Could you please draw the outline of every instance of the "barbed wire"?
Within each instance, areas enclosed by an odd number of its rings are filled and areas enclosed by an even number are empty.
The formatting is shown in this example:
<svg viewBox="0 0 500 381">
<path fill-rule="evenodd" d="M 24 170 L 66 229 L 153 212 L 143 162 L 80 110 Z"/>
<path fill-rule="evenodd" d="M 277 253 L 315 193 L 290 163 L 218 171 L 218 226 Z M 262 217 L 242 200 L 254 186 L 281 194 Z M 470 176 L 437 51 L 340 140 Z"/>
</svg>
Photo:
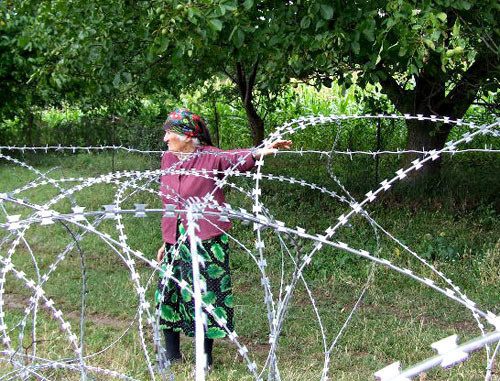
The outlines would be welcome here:
<svg viewBox="0 0 500 381">
<path fill-rule="evenodd" d="M 50 371 L 61 369 L 78 372 L 84 380 L 91 374 L 130 380 L 134 379 L 125 373 L 89 365 L 88 361 L 113 348 L 135 324 L 141 348 L 150 379 L 171 379 L 175 376 L 161 344 L 159 324 L 160 312 L 146 299 L 146 292 L 156 274 L 162 274 L 164 288 L 170 280 L 195 300 L 195 380 L 205 380 L 206 359 L 203 350 L 204 325 L 208 315 L 224 330 L 255 380 L 282 380 L 277 350 L 285 321 L 292 304 L 292 297 L 299 283 L 303 285 L 318 324 L 325 356 L 319 379 L 325 381 L 330 377 L 332 353 L 354 317 L 375 276 L 375 268 L 380 265 L 431 289 L 449 300 L 465 307 L 476 321 L 481 336 L 459 346 L 455 336 L 433 343 L 439 355 L 403 371 L 398 361 L 374 374 L 382 381 L 406 380 L 439 365 L 446 367 L 465 360 L 474 349 L 486 348 L 485 380 L 491 380 L 493 365 L 499 346 L 492 352 L 489 345 L 500 341 L 500 317 L 493 312 L 481 309 L 447 276 L 394 236 L 370 215 L 367 207 L 397 183 L 443 155 L 470 152 L 498 153 L 500 150 L 486 147 L 482 149 L 460 147 L 482 135 L 499 136 L 499 122 L 480 126 L 462 121 L 436 116 L 393 115 L 323 116 L 302 117 L 291 121 L 278 128 L 264 141 L 263 147 L 273 141 L 289 137 L 300 131 L 332 123 L 339 125 L 333 147 L 328 151 L 300 150 L 282 152 L 288 154 L 309 154 L 328 157 L 328 173 L 340 189 L 340 193 L 301 179 L 262 172 L 265 162 L 263 158 L 257 160 L 255 172 L 242 172 L 237 169 L 244 158 L 233 157 L 228 153 L 194 153 L 222 155 L 231 165 L 225 170 L 195 170 L 183 168 L 182 164 L 192 159 L 191 155 L 163 170 L 127 171 L 113 172 L 93 177 L 52 178 L 20 160 L 0 152 L 0 159 L 34 173 L 37 177 L 25 185 L 0 194 L 0 204 L 4 219 L 0 226 L 5 233 L 0 243 L 0 336 L 6 349 L 0 352 L 0 360 L 11 365 L 14 369 L 0 379 L 36 377 L 50 380 Z M 269 329 L 268 335 L 269 351 L 263 364 L 257 365 L 248 348 L 241 342 L 237 333 L 229 328 L 226 320 L 215 313 L 215 305 L 204 302 L 201 295 L 207 289 L 199 270 L 204 263 L 197 250 L 199 239 L 196 232 L 199 221 L 210 216 L 223 221 L 238 220 L 253 227 L 255 237 L 254 248 L 228 233 L 229 238 L 252 259 L 260 274 Z M 126 330 L 105 348 L 94 353 L 85 353 L 86 295 L 87 259 L 79 243 L 89 234 L 98 238 L 127 268 L 138 302 L 137 312 Z M 424 151 L 335 151 L 343 121 L 377 119 L 417 120 L 452 124 L 469 128 L 458 140 L 447 143 L 443 149 Z M 370 267 L 367 278 L 346 318 L 332 341 L 328 342 L 325 324 L 304 273 L 317 255 L 327 246 L 369 261 Z M 146 218 L 154 214 L 168 217 L 183 215 L 187 222 L 187 232 L 179 240 L 190 242 L 193 271 L 193 285 L 175 277 L 172 263 L 161 264 L 130 244 L 124 217 Z M 265 203 L 261 184 L 264 180 L 297 185 L 322 194 L 344 205 L 348 211 L 342 214 L 320 235 L 301 227 L 293 227 L 277 219 Z M 406 168 L 399 169 L 392 178 L 384 179 L 378 188 L 369 191 L 361 201 L 356 200 L 333 172 L 333 159 L 339 155 L 363 155 L 402 154 L 422 154 Z M 67 317 L 57 306 L 60 302 L 47 297 L 44 286 L 75 247 L 80 255 L 82 281 L 79 337 L 75 334 Z M 69 342 L 73 357 L 61 359 L 43 358 L 37 348 L 37 324 L 40 308 L 45 309 L 59 322 L 63 335 Z M 41 267 L 39 258 L 27 235 L 30 228 L 54 225 L 58 223 L 67 231 L 71 240 L 50 265 Z M 166 194 L 157 188 L 161 176 L 173 174 L 214 180 L 214 189 L 202 198 L 184 198 L 172 188 Z M 5 319 L 6 314 L 4 297 L 8 274 L 12 274 L 32 295 L 21 319 L 14 325 Z M 369 223 L 376 239 L 375 248 L 371 251 L 334 239 L 342 227 L 356 225 L 352 220 L 357 214 Z M 403 251 L 414 257 L 438 279 L 436 281 L 380 257 L 380 234 L 387 238 Z M 77 205 L 76 196 L 84 190 L 105 185 L 116 188 L 112 202 L 102 205 L 102 209 L 84 211 L 89 207 Z M 0 150 L 14 150 L 26 152 L 121 150 L 131 153 L 160 154 L 164 151 L 144 151 L 118 146 L 84 147 L 63 146 L 23 147 L 1 146 Z M 267 265 L 266 241 L 271 239 L 270 234 L 263 235 L 264 229 L 273 233 L 281 249 L 279 276 L 275 288 Z M 228 204 L 220 205 L 214 198 L 215 191 L 228 186 L 253 204 L 251 211 Z M 59 193 L 42 203 L 20 197 L 23 193 L 36 190 L 49 185 Z M 22 245 L 27 249 L 34 269 L 34 276 L 26 274 L 15 261 L 15 255 L 22 251 Z M 163 208 L 148 207 L 147 200 L 164 196 L 174 203 Z M 30 355 L 23 345 L 30 315 L 32 321 Z M 107 220 L 114 222 L 116 235 L 99 230 L 100 223 Z M 137 261 L 152 269 L 145 279 L 137 269 Z M 242 176 L 252 181 L 252 187 L 239 185 L 233 181 Z M 143 201 L 127 208 L 133 197 L 143 197 Z M 10 336 L 20 327 L 17 346 Z M 156 347 L 156 365 L 150 355 L 152 344 Z M 148 342 L 145 326 L 153 335 L 153 343 Z M 309 242 L 313 249 L 307 250 L 299 241 Z M 10 214 L 11 209 L 17 212 L 21 207 L 24 213 Z M 292 271 L 284 271 L 288 264 Z"/>
<path fill-rule="evenodd" d="M 339 155 L 347 156 L 360 155 L 370 156 L 374 157 L 384 155 L 394 155 L 417 154 L 423 155 L 428 154 L 429 150 L 403 150 L 405 149 L 371 151 L 355 150 L 345 149 L 347 150 L 331 150 L 325 151 L 317 150 L 299 149 L 301 150 L 283 151 L 276 152 L 276 155 L 296 155 L 313 154 L 328 157 Z M 0 150 L 21 151 L 22 153 L 29 152 L 44 151 L 46 154 L 49 150 L 60 151 L 71 151 L 72 154 L 82 150 L 85 154 L 93 151 L 122 150 L 128 153 L 151 154 L 158 154 L 160 156 L 166 152 L 161 150 L 142 150 L 118 146 L 79 147 L 69 146 L 65 147 L 51 146 L 34 147 L 4 146 L 0 146 Z M 448 151 L 443 153 L 452 155 L 464 153 L 500 153 L 500 149 L 493 149 L 491 144 L 485 144 L 485 148 L 479 148 L 457 149 Z"/>
</svg>

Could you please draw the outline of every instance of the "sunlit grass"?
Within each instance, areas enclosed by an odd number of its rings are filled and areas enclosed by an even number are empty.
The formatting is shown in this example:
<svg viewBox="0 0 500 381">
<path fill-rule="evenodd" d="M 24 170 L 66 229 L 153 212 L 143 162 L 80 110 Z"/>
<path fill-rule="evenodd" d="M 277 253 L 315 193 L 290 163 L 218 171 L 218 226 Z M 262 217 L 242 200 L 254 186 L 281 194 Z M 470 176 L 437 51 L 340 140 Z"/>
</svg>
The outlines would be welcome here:
<svg viewBox="0 0 500 381">
<path fill-rule="evenodd" d="M 489 179 L 464 177 L 448 182 L 443 194 L 434 193 L 432 198 L 413 194 L 402 188 L 366 209 L 373 219 L 416 252 L 424 256 L 447 275 L 483 309 L 498 313 L 499 235 L 498 213 L 493 198 L 499 186 L 492 180 L 486 190 L 478 184 Z M 429 344 L 452 334 L 459 334 L 462 341 L 480 335 L 469 311 L 435 292 L 381 266 L 357 313 L 332 354 L 330 376 L 332 380 L 364 380 L 372 378 L 374 372 L 397 360 L 408 366 L 435 355 Z M 79 337 L 82 290 L 82 258 L 86 264 L 86 298 L 85 355 L 92 355 L 104 349 L 122 335 L 132 323 L 132 327 L 111 349 L 88 359 L 88 365 L 114 370 L 142 380 L 150 379 L 139 338 L 136 317 L 138 297 L 123 259 L 96 236 L 88 233 L 80 243 L 81 251 L 71 250 L 44 286 L 47 296 L 53 299 L 71 324 L 72 329 Z M 328 348 L 347 317 L 365 283 L 371 267 L 370 262 L 331 248 L 326 248 L 317 254 L 304 274 L 320 315 Z M 282 380 L 320 380 L 324 358 L 323 336 L 303 284 L 299 281 L 283 326 L 278 349 Z M 241 343 L 248 347 L 252 358 L 260 367 L 265 363 L 269 349 L 267 313 L 258 268 L 248 255 L 234 243 L 232 247 L 232 264 L 237 332 Z M 262 198 L 270 213 L 289 226 L 300 226 L 315 234 L 320 234 L 349 207 L 324 195 L 293 184 L 263 181 Z M 110 155 L 45 156 L 39 155 L 28 160 L 43 172 L 56 166 L 61 167 L 50 173 L 50 177 L 97 176 L 111 171 Z M 49 226 L 33 225 L 26 233 L 26 240 L 36 256 L 39 273 L 43 274 L 71 240 L 65 227 L 57 223 Z M 75 357 L 65 336 L 46 308 L 40 306 L 37 318 L 37 355 L 52 360 Z M 267 161 L 265 171 L 306 180 L 339 191 L 325 172 L 325 159 L 305 161 L 284 156 Z M 141 219 L 123 216 L 128 245 L 154 259 L 161 243 L 160 215 Z M 208 380 L 252 380 L 231 342 L 218 340 L 215 346 L 215 367 Z M 19 322 L 33 292 L 9 272 L 5 284 L 5 319 L 9 329 Z M 423 380 L 479 380 L 484 378 L 485 360 L 484 350 L 471 355 L 469 361 L 448 370 L 432 369 Z M 265 229 L 266 256 L 274 297 L 280 294 L 282 254 L 286 264 L 285 279 L 290 280 L 292 265 L 287 253 L 283 253 L 275 233 Z M 351 222 L 353 226 L 340 229 L 336 238 L 358 248 L 374 252 L 377 248 L 375 235 L 369 223 L 357 215 Z M 435 278 L 434 274 L 382 233 L 379 255 L 403 267 L 413 269 L 421 276 Z M 112 183 L 91 187 L 73 196 L 79 205 L 94 211 L 113 201 L 116 189 Z M 9 192 L 35 179 L 29 171 L 4 164 L 0 168 L 0 190 Z M 360 198 L 372 185 L 371 178 L 361 180 L 352 175 L 361 164 L 354 162 L 348 172 L 342 172 L 342 161 L 338 161 L 338 174 L 353 190 L 353 197 Z M 192 340 L 182 338 L 183 363 L 172 366 L 177 380 L 191 380 L 193 360 Z M 28 247 L 21 242 L 12 259 L 14 266 L 36 281 L 37 275 Z M 252 227 L 236 222 L 230 233 L 253 252 L 255 237 Z M 119 154 L 115 169 L 150 169 L 152 161 Z M 49 186 L 44 186 L 18 195 L 35 203 L 43 203 L 58 193 Z M 49 369 L 42 372 L 47 377 L 58 380 L 80 380 L 79 372 Z M 251 202 L 232 189 L 228 194 L 228 202 L 239 207 L 251 208 Z M 154 350 L 151 327 L 143 320 L 147 350 L 154 362 Z M 153 271 L 136 259 L 141 285 L 146 285 Z M 30 353 L 32 321 L 32 314 L 27 319 L 22 346 Z M 160 206 L 154 195 L 140 192 L 129 203 L 139 202 Z M 104 220 L 97 229 L 118 238 L 114 220 Z M 8 213 L 26 216 L 34 211 L 22 207 L 3 203 Z M 453 183 L 466 189 L 460 179 L 478 186 L 455 194 Z M 147 296 L 151 302 L 156 282 L 155 276 L 147 287 Z M 18 326 L 10 334 L 15 348 L 21 330 Z M 0 363 L 0 372 L 4 374 L 15 369 L 6 363 Z M 252 184 L 247 178 L 238 180 L 238 184 L 251 190 Z M 57 206 L 61 212 L 68 211 L 71 204 L 66 201 Z M 298 240 L 304 249 L 311 249 L 311 242 Z M 1 247 L 3 257 L 12 241 Z"/>
</svg>

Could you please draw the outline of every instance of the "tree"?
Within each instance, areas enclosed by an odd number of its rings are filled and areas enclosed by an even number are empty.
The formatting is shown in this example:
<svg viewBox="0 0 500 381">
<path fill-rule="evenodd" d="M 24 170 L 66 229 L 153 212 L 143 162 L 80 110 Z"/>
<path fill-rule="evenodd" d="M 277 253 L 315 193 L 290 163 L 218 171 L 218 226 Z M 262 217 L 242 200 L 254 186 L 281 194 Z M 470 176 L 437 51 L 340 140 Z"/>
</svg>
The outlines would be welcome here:
<svg viewBox="0 0 500 381">
<path fill-rule="evenodd" d="M 254 144 L 258 144 L 264 139 L 264 120 L 259 110 L 259 101 L 264 100 L 268 108 L 272 108 L 272 99 L 291 78 L 297 76 L 289 64 L 293 49 L 291 36 L 296 33 L 297 6 L 280 1 L 227 0 L 215 1 L 179 1 L 175 0 L 148 2 L 110 1 L 59 0 L 38 5 L 34 16 L 31 38 L 46 46 L 47 54 L 37 73 L 40 78 L 46 78 L 48 83 L 61 89 L 81 85 L 74 99 L 88 98 L 89 103 L 102 101 L 102 97 L 115 97 L 119 92 L 146 91 L 165 89 L 173 93 L 198 86 L 214 76 L 224 76 L 232 81 L 246 113 Z M 24 3 L 35 4 L 34 0 L 23 0 Z M 331 17 L 332 12 L 326 12 L 324 18 Z"/>
<path fill-rule="evenodd" d="M 28 0 L 21 0 L 14 2 L 0 2 L 2 15 L 0 49 L 2 60 L 0 64 L 1 86 L 5 86 L 7 96 L 3 99 L 0 111 L 3 117 L 25 114 L 29 116 L 27 126 L 33 125 L 33 108 L 45 108 L 50 105 L 60 106 L 64 101 L 88 111 L 106 106 L 110 114 L 120 110 L 120 104 L 130 106 L 141 90 L 150 91 L 156 84 L 150 84 L 150 67 L 161 63 L 164 58 L 159 54 L 151 60 L 148 54 L 155 41 L 151 32 L 156 27 L 149 22 L 147 2 L 113 1 L 62 1 L 40 2 Z M 32 127 L 22 137 L 31 145 Z"/>
<path fill-rule="evenodd" d="M 24 141 L 30 145 L 34 144 L 34 126 L 35 122 L 34 109 L 55 103 L 61 98 L 47 88 L 43 89 L 38 88 L 38 80 L 32 77 L 34 70 L 40 59 L 41 51 L 25 34 L 25 30 L 30 23 L 30 18 L 11 3 L 1 2 L 0 7 L 0 120 L 4 120 L 17 117 L 21 124 L 22 129 L 18 135 L 22 135 Z M 5 131 L 0 131 L 0 135 L 3 142 L 16 143 L 18 136 L 11 136 Z"/>
<path fill-rule="evenodd" d="M 484 92 L 498 89 L 499 79 L 500 12 L 498 3 L 487 0 L 479 0 L 473 3 L 463 0 L 431 0 L 423 2 L 408 0 L 390 0 L 331 2 L 312 0 L 271 1 L 257 0 L 192 0 L 120 1 L 102 0 L 58 0 L 39 4 L 33 0 L 18 0 L 19 10 L 24 6 L 32 11 L 32 26 L 27 28 L 30 41 L 44 52 L 34 77 L 79 99 L 95 104 L 120 95 L 164 89 L 174 93 L 187 88 L 194 88 L 215 75 L 223 75 L 233 82 L 245 110 L 255 145 L 264 137 L 264 123 L 256 101 L 260 99 L 272 99 L 291 78 L 326 85 L 336 80 L 348 87 L 357 76 L 357 84 L 379 84 L 400 113 L 445 115 L 455 119 L 462 117 L 472 102 Z M 409 121 L 407 149 L 440 149 L 447 139 L 451 126 Z"/>
<path fill-rule="evenodd" d="M 496 2 L 481 0 L 473 2 L 465 1 L 436 0 L 421 2 L 407 0 L 347 1 L 335 9 L 332 21 L 320 24 L 319 13 L 323 6 L 314 1 L 309 2 L 309 11 L 301 22 L 302 32 L 320 36 L 321 43 L 312 48 L 299 42 L 296 46 L 297 57 L 303 57 L 303 66 L 312 61 L 311 70 L 323 75 L 330 75 L 349 87 L 356 72 L 358 84 L 378 83 L 400 113 L 450 116 L 453 120 L 461 118 L 470 106 L 482 93 L 498 90 L 500 75 L 500 5 Z M 453 125 L 414 121 L 408 121 L 407 150 L 442 149 Z M 428 168 L 428 172 L 435 172 L 439 168 L 438 164 Z M 324 54 L 326 63 L 317 58 Z"/>
<path fill-rule="evenodd" d="M 199 54 L 196 70 L 215 73 L 220 67 L 237 86 L 256 144 L 262 138 L 263 125 L 252 104 L 254 89 L 276 95 L 282 83 L 286 83 L 292 78 L 328 85 L 334 78 L 349 87 L 355 74 L 359 84 L 379 84 L 400 113 L 444 115 L 454 119 L 460 119 L 482 92 L 497 89 L 499 84 L 500 9 L 498 3 L 485 0 L 475 2 L 442 0 L 419 2 L 409 0 L 357 1 L 332 3 L 310 0 L 281 2 L 248 0 L 240 3 L 233 1 L 207 2 L 166 2 L 159 13 L 164 15 L 166 33 L 178 51 Z M 451 125 L 414 121 L 408 121 L 407 149 L 414 150 L 442 149 L 451 129 Z M 427 168 L 432 172 L 437 166 Z"/>
<path fill-rule="evenodd" d="M 268 101 L 279 92 L 283 85 L 295 75 L 288 64 L 292 47 L 288 38 L 296 28 L 294 17 L 295 10 L 288 3 L 280 1 L 258 1 L 248 0 L 241 2 L 234 0 L 208 2 L 204 1 L 168 1 L 156 10 L 164 25 L 157 37 L 162 41 L 167 40 L 173 52 L 171 57 L 177 60 L 185 79 L 191 84 L 198 85 L 200 81 L 215 75 L 223 75 L 231 80 L 235 87 L 246 113 L 254 144 L 260 144 L 264 137 L 264 121 L 258 110 L 256 99 L 258 94 Z M 271 101 L 266 105 L 271 107 Z"/>
</svg>

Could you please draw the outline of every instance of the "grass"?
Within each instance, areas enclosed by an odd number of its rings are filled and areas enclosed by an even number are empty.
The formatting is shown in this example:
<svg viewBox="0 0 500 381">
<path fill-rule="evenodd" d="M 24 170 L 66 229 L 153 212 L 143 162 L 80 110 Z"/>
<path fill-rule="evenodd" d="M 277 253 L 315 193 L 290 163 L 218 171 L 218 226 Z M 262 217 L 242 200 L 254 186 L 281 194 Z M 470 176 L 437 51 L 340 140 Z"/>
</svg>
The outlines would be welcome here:
<svg viewBox="0 0 500 381">
<path fill-rule="evenodd" d="M 499 313 L 498 285 L 500 280 L 500 235 L 498 195 L 499 185 L 494 164 L 481 168 L 456 159 L 447 163 L 439 189 L 424 192 L 400 186 L 366 209 L 374 220 L 445 273 L 483 309 Z M 331 380 L 372 380 L 374 372 L 395 361 L 400 361 L 406 367 L 432 356 L 431 343 L 453 334 L 459 334 L 462 341 L 480 335 L 468 310 L 418 283 L 382 267 L 377 267 L 375 278 L 351 324 L 331 355 Z M 88 364 L 121 372 L 141 380 L 149 377 L 137 330 L 137 321 L 128 332 L 127 328 L 134 320 L 138 303 L 128 270 L 119 257 L 96 237 L 89 234 L 80 242 L 87 266 L 87 323 L 85 327 L 85 353 L 89 355 L 101 351 L 125 333 L 122 339 L 108 350 L 89 359 Z M 327 247 L 317 254 L 304 273 L 322 320 L 328 347 L 347 317 L 366 281 L 371 265 L 367 260 Z M 303 284 L 298 283 L 279 341 L 278 353 L 282 380 L 319 380 L 324 359 L 322 334 Z M 237 332 L 258 366 L 263 366 L 268 352 L 268 325 L 259 272 L 249 256 L 233 244 L 232 267 Z M 301 226 L 314 234 L 320 233 L 348 210 L 347 206 L 322 194 L 294 184 L 263 181 L 262 199 L 272 215 L 291 226 Z M 71 323 L 72 330 L 78 335 L 82 280 L 80 254 L 72 250 L 51 276 L 44 289 Z M 43 172 L 57 166 L 50 177 L 95 176 L 111 171 L 111 157 L 106 154 L 84 155 L 30 155 L 23 159 Z M 301 179 L 340 191 L 326 173 L 326 161 L 312 156 L 301 158 L 283 155 L 266 161 L 265 172 Z M 24 236 L 35 254 L 40 272 L 44 273 L 71 240 L 64 226 L 56 224 L 47 226 L 33 225 Z M 45 308 L 40 308 L 37 317 L 37 352 L 42 358 L 60 359 L 73 355 L 64 336 Z M 142 219 L 125 216 L 124 223 L 129 245 L 153 259 L 161 241 L 158 215 Z M 32 292 L 8 272 L 5 284 L 5 320 L 16 348 L 21 328 L 15 328 Z M 214 350 L 216 366 L 208 380 L 252 380 L 231 342 L 218 340 Z M 334 162 L 334 171 L 359 200 L 366 191 L 374 187 L 371 162 L 343 159 Z M 420 380 L 484 380 L 485 357 L 483 349 L 464 363 L 448 369 L 434 369 L 421 376 Z M 292 266 L 273 232 L 265 229 L 266 257 L 274 295 L 278 295 L 283 254 L 285 278 L 289 281 Z M 351 226 L 339 230 L 337 239 L 374 253 L 377 247 L 375 235 L 368 222 L 356 215 Z M 382 235 L 379 255 L 424 277 L 437 277 L 388 238 Z M 102 184 L 73 195 L 79 205 L 94 211 L 113 201 L 115 190 L 113 184 Z M 9 192 L 35 179 L 35 175 L 22 168 L 1 164 L 0 169 L 0 192 Z M 116 154 L 115 170 L 156 168 L 158 163 L 155 158 Z M 192 340 L 182 339 L 185 362 L 172 366 L 177 380 L 190 380 L 193 361 Z M 36 280 L 36 272 L 27 247 L 21 243 L 12 260 L 16 267 Z M 17 195 L 36 203 L 42 203 L 57 194 L 49 185 Z M 236 222 L 231 234 L 248 247 L 253 249 L 255 237 L 252 228 Z M 78 372 L 51 368 L 41 373 L 55 380 L 78 380 Z M 251 209 L 251 202 L 233 189 L 227 191 L 230 204 Z M 159 200 L 150 194 L 140 193 L 129 200 L 159 207 Z M 32 315 L 27 322 L 22 345 L 28 354 L 31 350 Z M 116 237 L 115 221 L 105 219 L 98 229 Z M 136 260 L 142 284 L 146 285 L 152 270 Z M 26 215 L 30 212 L 12 204 L 4 204 L 8 213 Z M 148 353 L 153 356 L 152 331 L 144 326 Z M 393 173 L 395 163 L 382 162 L 381 173 Z M 156 282 L 154 277 L 147 288 L 147 296 L 151 302 Z M 69 211 L 70 203 L 62 202 L 55 207 L 60 212 Z M 238 185 L 251 189 L 251 180 L 237 179 Z M 0 373 L 7 374 L 13 367 L 2 361 Z M 303 248 L 311 248 L 311 242 L 297 240 Z M 1 247 L 3 257 L 9 245 Z"/>
</svg>

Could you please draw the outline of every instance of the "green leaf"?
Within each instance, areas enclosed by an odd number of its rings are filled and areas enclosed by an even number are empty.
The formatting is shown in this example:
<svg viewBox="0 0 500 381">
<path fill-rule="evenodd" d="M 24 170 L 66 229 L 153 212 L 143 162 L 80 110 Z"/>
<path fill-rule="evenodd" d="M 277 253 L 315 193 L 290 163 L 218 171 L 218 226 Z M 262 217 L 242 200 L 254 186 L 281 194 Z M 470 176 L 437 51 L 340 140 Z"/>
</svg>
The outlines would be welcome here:
<svg viewBox="0 0 500 381">
<path fill-rule="evenodd" d="M 431 35 L 431 39 L 434 41 L 440 40 L 439 39 L 441 35 L 441 32 L 439 30 L 435 30 Z"/>
<path fill-rule="evenodd" d="M 268 44 L 270 46 L 272 46 L 278 43 L 280 39 L 280 37 L 276 35 L 273 35 L 269 41 Z"/>
<path fill-rule="evenodd" d="M 252 8 L 253 4 L 254 4 L 254 0 L 245 0 L 243 4 L 243 5 L 246 10 L 250 10 L 248 9 Z"/>
<path fill-rule="evenodd" d="M 324 20 L 318 20 L 316 24 L 316 30 L 317 30 L 321 28 L 326 24 Z"/>
<path fill-rule="evenodd" d="M 152 46 L 148 49 L 146 56 L 146 62 L 148 63 L 152 63 L 154 60 L 154 45 L 150 45 Z"/>
<path fill-rule="evenodd" d="M 353 51 L 355 54 L 359 54 L 360 50 L 360 45 L 358 41 L 354 41 L 352 42 L 351 43 L 351 47 Z"/>
<path fill-rule="evenodd" d="M 221 245 L 216 243 L 217 244 L 212 245 L 211 250 L 215 258 L 221 262 L 224 262 L 225 258 L 224 250 L 223 249 Z"/>
<path fill-rule="evenodd" d="M 202 257 L 205 262 L 205 263 L 210 262 L 212 262 L 212 258 L 210 257 L 208 253 L 203 246 L 199 245 L 198 248 L 198 255 Z"/>
<path fill-rule="evenodd" d="M 192 8 L 189 8 L 188 11 L 188 20 L 194 24 L 197 25 L 198 23 L 198 21 L 196 17 L 195 13 Z"/>
<path fill-rule="evenodd" d="M 240 25 L 235 25 L 232 30 L 228 38 L 228 40 L 232 40 L 233 38 L 234 33 L 238 30 L 239 26 Z"/>
<path fill-rule="evenodd" d="M 173 293 L 172 294 L 170 299 L 173 304 L 177 303 L 178 299 L 178 294 L 179 293 L 175 292 Z"/>
<path fill-rule="evenodd" d="M 227 295 L 224 300 L 225 305 L 230 308 L 233 308 L 234 304 L 234 299 L 232 294 L 228 295 Z"/>
<path fill-rule="evenodd" d="M 186 289 L 182 289 L 181 291 L 181 295 L 184 302 L 190 302 L 192 298 L 192 297 L 191 293 L 187 290 Z"/>
<path fill-rule="evenodd" d="M 170 306 L 166 305 L 162 305 L 161 308 L 161 315 L 164 320 L 171 322 L 175 322 L 180 320 L 180 315 Z"/>
<path fill-rule="evenodd" d="M 435 49 L 435 45 L 433 41 L 429 39 L 425 39 L 423 40 L 426 45 L 431 49 L 433 50 Z"/>
<path fill-rule="evenodd" d="M 215 30 L 220 31 L 222 30 L 222 22 L 218 19 L 211 19 L 209 23 Z"/>
<path fill-rule="evenodd" d="M 471 3 L 467 1 L 462 1 L 461 4 L 464 10 L 469 10 L 471 7 Z"/>
<path fill-rule="evenodd" d="M 113 82 L 114 87 L 118 87 L 120 83 L 120 73 L 116 73 L 115 75 L 112 84 Z"/>
<path fill-rule="evenodd" d="M 181 303 L 179 306 L 179 310 L 181 315 L 182 315 L 184 321 L 190 322 L 192 319 L 191 315 L 189 313 L 186 309 L 185 304 Z"/>
<path fill-rule="evenodd" d="M 238 29 L 236 33 L 235 42 L 235 46 L 239 48 L 242 46 L 245 39 L 245 33 L 240 29 Z"/>
<path fill-rule="evenodd" d="M 329 88 L 332 88 L 333 80 L 334 79 L 328 78 L 324 78 L 322 79 L 322 83 L 325 87 Z"/>
<path fill-rule="evenodd" d="M 187 278 L 188 282 L 192 283 L 193 281 L 193 270 L 191 269 L 189 269 L 187 273 Z M 203 279 L 203 275 L 201 273 L 200 278 Z"/>
<path fill-rule="evenodd" d="M 190 251 L 185 244 L 182 244 L 179 250 L 181 255 L 182 259 L 186 261 L 190 261 L 191 259 L 191 255 Z"/>
<path fill-rule="evenodd" d="M 447 18 L 447 17 L 446 13 L 442 12 L 439 13 L 435 16 L 442 21 L 445 22 Z"/>
<path fill-rule="evenodd" d="M 232 1 L 223 5 L 225 6 L 225 7 L 227 11 L 235 11 L 237 8 L 236 2 Z"/>
<path fill-rule="evenodd" d="M 366 27 L 362 32 L 366 39 L 371 42 L 375 40 L 374 32 L 373 28 L 369 27 Z"/>
<path fill-rule="evenodd" d="M 132 82 L 132 78 L 131 73 L 127 72 L 123 72 L 125 73 L 122 73 L 122 77 L 124 78 L 126 83 L 128 83 Z"/>
<path fill-rule="evenodd" d="M 223 307 L 216 307 L 214 310 L 215 315 L 216 315 L 220 318 L 224 318 L 227 322 L 227 314 Z"/>
<path fill-rule="evenodd" d="M 215 264 L 212 264 L 208 266 L 207 270 L 207 274 L 210 278 L 215 279 L 221 277 L 225 272 L 225 270 L 219 266 Z"/>
<path fill-rule="evenodd" d="M 310 25 L 311 24 L 311 20 L 308 16 L 304 16 L 301 21 L 300 23 L 300 27 L 303 29 L 307 29 Z"/>
<path fill-rule="evenodd" d="M 212 291 L 208 291 L 204 293 L 202 297 L 203 302 L 207 304 L 214 304 L 216 301 L 216 294 Z"/>
<path fill-rule="evenodd" d="M 458 36 L 460 32 L 460 24 L 458 22 L 458 18 L 454 24 L 452 31 L 452 33 L 454 36 Z"/>
<path fill-rule="evenodd" d="M 230 275 L 227 275 L 222 278 L 220 289 L 221 287 L 221 292 L 225 292 L 231 290 L 232 287 Z"/>
<path fill-rule="evenodd" d="M 161 36 L 160 47 L 160 52 L 165 52 L 167 49 L 169 45 L 169 38 L 167 36 L 163 35 Z"/>
<path fill-rule="evenodd" d="M 154 301 L 155 299 L 155 304 L 160 304 L 160 297 L 162 294 L 162 292 L 161 291 L 157 289 L 155 292 Z"/>
<path fill-rule="evenodd" d="M 333 16 L 333 8 L 329 5 L 325 4 L 321 4 L 320 8 L 321 16 L 326 20 L 330 20 Z"/>
<path fill-rule="evenodd" d="M 226 332 L 223 330 L 219 328 L 215 327 L 212 327 L 207 330 L 206 335 L 207 338 L 212 339 L 224 338 L 226 336 Z"/>
<path fill-rule="evenodd" d="M 22 36 L 18 38 L 17 45 L 22 48 L 26 47 L 26 46 L 30 41 L 30 37 L 28 36 Z"/>
</svg>

